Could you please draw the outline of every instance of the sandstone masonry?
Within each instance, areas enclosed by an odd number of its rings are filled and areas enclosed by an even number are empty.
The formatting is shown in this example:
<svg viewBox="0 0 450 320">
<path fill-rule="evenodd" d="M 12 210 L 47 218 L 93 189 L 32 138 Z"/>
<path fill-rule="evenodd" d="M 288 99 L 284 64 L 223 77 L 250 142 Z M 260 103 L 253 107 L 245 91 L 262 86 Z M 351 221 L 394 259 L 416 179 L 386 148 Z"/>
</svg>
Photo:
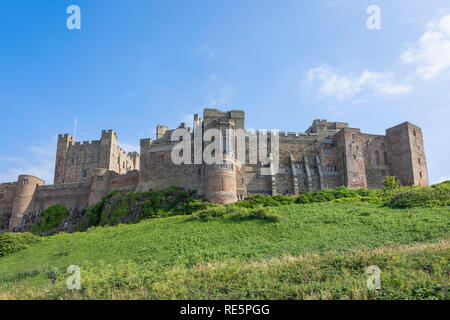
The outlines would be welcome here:
<svg viewBox="0 0 450 320">
<path fill-rule="evenodd" d="M 375 135 L 363 133 L 358 128 L 350 128 L 347 123 L 315 120 L 305 133 L 279 132 L 279 171 L 272 175 L 261 175 L 261 168 L 271 166 L 258 158 L 257 164 L 249 164 L 249 157 L 254 147 L 249 141 L 258 137 L 258 132 L 245 131 L 245 163 L 240 163 L 233 148 L 223 150 L 223 164 L 174 164 L 171 160 L 172 149 L 179 143 L 171 141 L 172 130 L 165 126 L 157 125 L 155 140 L 149 138 L 140 140 L 140 152 L 127 153 L 118 146 L 117 134 L 113 130 L 102 131 L 101 140 L 78 143 L 69 134 L 59 135 L 58 139 L 54 181 L 54 185 L 45 185 L 41 179 L 28 175 L 21 175 L 16 182 L 0 184 L 0 232 L 17 230 L 23 222 L 22 217 L 26 214 L 43 210 L 53 205 L 60 204 L 71 210 L 82 210 L 100 201 L 103 196 L 115 190 L 126 192 L 165 188 L 173 185 L 188 189 L 195 189 L 210 201 L 217 203 L 229 203 L 241 200 L 254 193 L 269 195 L 283 194 L 292 195 L 345 185 L 350 188 L 383 188 L 382 181 L 388 175 L 396 176 L 402 185 L 428 185 L 428 174 L 421 128 L 407 122 L 388 129 L 385 135 Z M 211 128 L 219 129 L 223 132 L 228 129 L 245 129 L 245 113 L 239 110 L 224 112 L 214 109 L 205 109 L 202 120 L 198 115 L 194 115 L 194 124 L 202 127 L 204 131 Z M 194 131 L 183 123 L 179 126 L 188 130 L 194 143 Z M 269 147 L 273 133 L 267 132 L 267 138 Z M 203 142 L 203 149 L 208 145 Z"/>
</svg>

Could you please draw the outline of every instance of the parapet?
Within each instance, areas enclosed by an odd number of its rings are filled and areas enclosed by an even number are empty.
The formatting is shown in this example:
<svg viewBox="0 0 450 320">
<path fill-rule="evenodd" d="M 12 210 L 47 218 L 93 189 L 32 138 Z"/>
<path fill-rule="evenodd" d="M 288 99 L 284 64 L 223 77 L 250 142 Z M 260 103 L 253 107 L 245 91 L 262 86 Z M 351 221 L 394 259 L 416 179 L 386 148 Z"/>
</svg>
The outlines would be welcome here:
<svg viewBox="0 0 450 320">
<path fill-rule="evenodd" d="M 117 139 L 117 134 L 114 130 L 110 129 L 108 130 L 102 130 L 102 139 L 112 137 L 110 136 L 115 136 Z"/>
<path fill-rule="evenodd" d="M 153 140 L 150 138 L 144 138 L 146 139 L 141 139 L 140 141 L 140 145 L 141 149 L 144 148 L 150 148 L 153 143 Z"/>
<path fill-rule="evenodd" d="M 344 122 L 329 122 L 325 119 L 321 120 L 319 119 L 315 119 L 312 124 L 306 131 L 308 133 L 318 133 L 322 131 L 328 131 L 326 130 L 334 131 L 339 130 L 343 128 L 347 128 L 349 126 L 348 123 Z"/>
</svg>

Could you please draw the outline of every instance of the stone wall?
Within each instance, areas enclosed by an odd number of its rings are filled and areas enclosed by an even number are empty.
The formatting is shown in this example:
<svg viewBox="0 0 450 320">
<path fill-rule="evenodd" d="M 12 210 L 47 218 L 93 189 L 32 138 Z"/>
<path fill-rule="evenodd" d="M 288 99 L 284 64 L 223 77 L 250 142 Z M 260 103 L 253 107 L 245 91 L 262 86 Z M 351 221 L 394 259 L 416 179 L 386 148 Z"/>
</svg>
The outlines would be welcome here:
<svg viewBox="0 0 450 320">
<path fill-rule="evenodd" d="M 225 150 L 223 156 L 226 165 L 187 164 L 175 165 L 171 159 L 172 151 L 179 142 L 171 142 L 172 129 L 158 124 L 156 132 L 156 140 L 142 138 L 140 153 L 127 153 L 118 146 L 117 135 L 113 130 L 103 130 L 101 139 L 96 141 L 75 142 L 73 137 L 67 134 L 58 137 L 54 185 L 44 186 L 44 181 L 32 176 L 20 176 L 17 182 L 0 184 L 0 231 L 17 226 L 25 213 L 38 212 L 56 204 L 62 205 L 71 210 L 82 210 L 98 202 L 106 195 L 114 191 L 127 192 L 166 188 L 174 185 L 187 189 L 195 190 L 213 202 L 228 203 L 243 199 L 254 193 L 269 195 L 285 194 L 293 195 L 345 185 L 350 188 L 382 188 L 383 179 L 388 175 L 395 175 L 403 185 L 428 185 L 428 174 L 421 128 L 407 122 L 386 130 L 386 135 L 363 134 L 360 129 L 349 127 L 347 123 L 315 119 L 306 132 L 279 132 L 279 170 L 271 175 L 261 175 L 261 169 L 273 168 L 271 141 L 276 138 L 271 132 L 261 137 L 267 141 L 267 151 L 263 150 L 263 159 L 252 142 L 260 139 L 259 132 L 245 131 L 245 150 L 233 149 Z M 224 112 L 214 109 L 204 109 L 203 121 L 198 115 L 194 115 L 194 123 L 200 130 L 214 128 L 223 131 L 227 129 L 245 129 L 245 115 L 243 111 L 235 110 Z M 178 127 L 187 129 L 191 139 L 191 163 L 194 163 L 194 132 L 183 123 Z M 245 163 L 240 163 L 235 155 L 245 153 Z M 256 163 L 250 163 L 251 154 L 256 154 Z M 203 142 L 204 149 L 209 142 Z M 234 146 L 239 147 L 236 140 Z"/>
<path fill-rule="evenodd" d="M 58 140 L 55 170 L 55 177 L 54 184 L 61 184 L 80 183 L 89 181 L 94 174 L 97 168 L 104 168 L 122 174 L 132 170 L 139 170 L 140 161 L 138 152 L 127 153 L 118 146 L 118 141 L 117 134 L 111 130 L 103 130 L 101 140 L 93 141 L 75 142 L 73 137 L 68 134 L 58 136 Z"/>
<path fill-rule="evenodd" d="M 12 215 L 14 199 L 16 194 L 17 182 L 12 183 L 8 183 L 0 184 L 0 232 L 5 231 L 9 228 L 10 219 Z"/>
</svg>

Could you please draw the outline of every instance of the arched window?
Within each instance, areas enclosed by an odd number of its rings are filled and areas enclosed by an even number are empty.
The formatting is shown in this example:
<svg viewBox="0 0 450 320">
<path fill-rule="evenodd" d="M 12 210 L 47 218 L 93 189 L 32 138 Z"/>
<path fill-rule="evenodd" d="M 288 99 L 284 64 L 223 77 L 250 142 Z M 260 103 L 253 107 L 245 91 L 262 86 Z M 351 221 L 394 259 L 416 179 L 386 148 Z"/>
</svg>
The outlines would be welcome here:
<svg viewBox="0 0 450 320">
<path fill-rule="evenodd" d="M 379 165 L 380 163 L 379 155 L 378 151 L 375 151 L 375 159 L 376 165 Z"/>
</svg>

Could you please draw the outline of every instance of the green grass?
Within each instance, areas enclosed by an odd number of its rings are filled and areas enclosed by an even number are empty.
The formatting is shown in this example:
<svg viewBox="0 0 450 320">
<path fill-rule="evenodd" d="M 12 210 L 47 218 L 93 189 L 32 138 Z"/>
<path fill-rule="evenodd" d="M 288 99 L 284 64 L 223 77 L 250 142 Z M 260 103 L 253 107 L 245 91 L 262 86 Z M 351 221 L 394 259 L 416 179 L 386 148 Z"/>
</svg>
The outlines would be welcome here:
<svg viewBox="0 0 450 320">
<path fill-rule="evenodd" d="M 450 207 L 394 209 L 371 203 L 339 203 L 296 204 L 274 208 L 280 218 L 278 222 L 250 219 L 214 219 L 210 221 L 192 220 L 188 215 L 147 220 L 136 224 L 92 229 L 86 232 L 50 236 L 22 251 L 0 258 L 0 298 L 41 298 L 48 299 L 71 298 L 91 299 L 132 298 L 167 299 L 266 298 L 286 299 L 293 298 L 421 298 L 443 298 L 436 286 L 450 283 L 448 262 L 450 258 L 448 241 L 437 247 L 433 244 L 449 237 Z M 361 279 L 367 279 L 363 268 L 375 263 L 387 271 L 382 290 L 375 295 L 367 291 Z M 73 294 L 65 289 L 66 269 L 70 265 L 77 265 L 81 267 L 82 290 Z M 403 250 L 381 253 L 377 256 L 375 249 L 383 246 L 416 245 L 420 243 L 431 243 L 431 249 Z M 300 280 L 310 267 L 318 272 L 306 283 Z M 53 286 L 48 277 L 51 272 L 57 273 L 58 279 Z M 250 265 L 258 266 L 254 274 L 244 267 Z M 278 261 L 267 270 L 266 260 Z M 336 265 L 335 259 L 345 259 L 344 266 Z M 408 271 L 416 275 L 407 279 Z M 358 267 L 351 267 L 352 263 L 358 263 Z M 290 260 L 299 261 L 291 265 Z"/>
</svg>

